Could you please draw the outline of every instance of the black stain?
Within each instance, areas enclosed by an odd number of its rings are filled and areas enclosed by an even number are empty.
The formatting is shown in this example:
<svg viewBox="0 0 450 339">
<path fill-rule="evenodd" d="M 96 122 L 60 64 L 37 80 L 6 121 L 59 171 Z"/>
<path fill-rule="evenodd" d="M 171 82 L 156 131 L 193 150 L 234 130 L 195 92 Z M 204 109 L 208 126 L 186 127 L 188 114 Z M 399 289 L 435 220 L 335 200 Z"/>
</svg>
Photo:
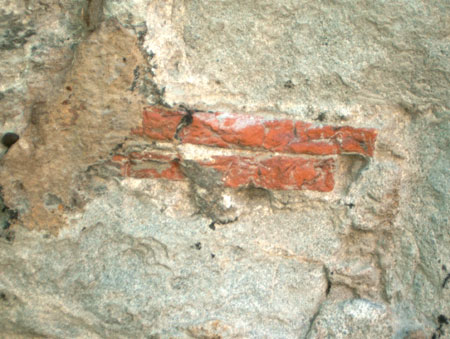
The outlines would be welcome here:
<svg viewBox="0 0 450 339">
<path fill-rule="evenodd" d="M 444 325 L 448 325 L 449 323 L 449 318 L 442 314 L 440 314 L 437 319 L 437 321 L 439 325 L 436 329 L 432 336 L 433 339 L 441 338 L 441 336 L 445 335 L 445 333 L 443 327 Z"/>
<path fill-rule="evenodd" d="M 217 220 L 211 222 L 208 226 L 211 230 L 216 230 L 216 225 L 221 224 L 219 225 L 224 225 L 232 223 L 237 221 L 238 219 L 237 215 L 236 217 L 230 220 L 225 221 L 221 221 Z"/>
<path fill-rule="evenodd" d="M 438 316 L 438 320 L 439 324 L 447 324 L 449 323 L 449 319 L 444 315 L 442 314 Z"/>
<path fill-rule="evenodd" d="M 18 213 L 16 210 L 12 209 L 5 205 L 3 198 L 2 188 L 0 185 L 0 201 L 1 213 L 0 234 L 0 238 L 3 238 L 9 242 L 12 242 L 15 238 L 15 230 L 10 229 L 11 223 L 18 218 Z"/>
<path fill-rule="evenodd" d="M 133 71 L 134 78 L 130 88 L 130 91 L 134 91 L 137 85 L 137 82 L 140 76 L 140 68 L 141 67 L 137 66 L 136 67 Z"/>
<path fill-rule="evenodd" d="M 327 280 L 326 296 L 328 296 L 330 292 L 332 284 L 330 280 Z"/>
<path fill-rule="evenodd" d="M 13 242 L 15 238 L 15 232 L 12 230 L 4 230 L 2 233 L 0 230 L 0 237 L 6 238 L 5 239 L 9 242 Z"/>
<path fill-rule="evenodd" d="M 445 288 L 447 283 L 450 279 L 450 272 L 445 278 L 442 284 L 442 288 Z"/>
<path fill-rule="evenodd" d="M 284 84 L 284 88 L 291 89 L 295 87 L 294 83 L 290 80 L 287 80 Z"/>
<path fill-rule="evenodd" d="M 200 112 L 200 110 L 188 108 L 183 105 L 178 106 L 186 112 L 186 113 L 182 118 L 179 123 L 176 130 L 174 137 L 175 139 L 179 140 L 179 133 L 180 133 L 182 129 L 192 124 L 193 120 L 193 114 L 195 113 Z"/>
<path fill-rule="evenodd" d="M 320 112 L 318 116 L 315 120 L 321 121 L 321 122 L 325 120 L 326 118 L 326 113 L 324 112 Z"/>
</svg>

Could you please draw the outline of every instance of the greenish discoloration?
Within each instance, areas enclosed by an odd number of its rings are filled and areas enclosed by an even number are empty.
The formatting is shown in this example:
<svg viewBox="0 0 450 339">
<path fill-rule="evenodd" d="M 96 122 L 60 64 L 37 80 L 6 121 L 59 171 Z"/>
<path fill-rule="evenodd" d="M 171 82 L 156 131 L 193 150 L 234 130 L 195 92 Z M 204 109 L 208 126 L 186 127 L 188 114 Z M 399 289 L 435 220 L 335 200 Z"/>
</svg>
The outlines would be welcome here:
<svg viewBox="0 0 450 339">
<path fill-rule="evenodd" d="M 36 34 L 36 30 L 32 22 L 23 23 L 23 19 L 20 15 L 7 14 L 3 12 L 0 15 L 0 50 L 11 50 L 19 48 L 23 46 L 29 39 L 31 37 Z"/>
</svg>

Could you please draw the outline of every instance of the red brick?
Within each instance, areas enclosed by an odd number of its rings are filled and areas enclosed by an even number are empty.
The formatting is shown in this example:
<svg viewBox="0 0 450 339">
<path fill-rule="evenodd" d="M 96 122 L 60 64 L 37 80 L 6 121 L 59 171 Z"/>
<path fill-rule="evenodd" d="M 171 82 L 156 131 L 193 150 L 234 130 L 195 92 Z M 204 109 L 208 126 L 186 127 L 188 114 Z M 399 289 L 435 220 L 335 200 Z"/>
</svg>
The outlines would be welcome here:
<svg viewBox="0 0 450 339">
<path fill-rule="evenodd" d="M 351 127 L 315 126 L 309 123 L 287 119 L 269 120 L 254 116 L 220 113 L 208 113 L 202 112 L 193 114 L 193 122 L 181 130 L 179 137 L 182 143 L 187 143 L 227 148 L 242 147 L 275 152 L 318 155 L 328 155 L 348 153 L 357 153 L 368 156 L 373 156 L 375 140 L 377 135 L 374 129 L 355 128 Z M 173 140 L 177 127 L 185 113 L 155 106 L 145 109 L 142 128 L 134 132 L 158 140 Z"/>
<path fill-rule="evenodd" d="M 121 163 L 122 167 L 122 175 L 125 176 L 137 178 L 163 178 L 173 180 L 183 180 L 184 176 L 180 169 L 179 160 L 176 156 L 172 156 L 153 152 L 146 152 L 142 153 L 132 152 L 127 156 L 119 155 L 115 155 L 112 160 Z"/>
<path fill-rule="evenodd" d="M 261 147 L 264 139 L 265 128 L 261 119 L 246 115 L 241 117 L 234 115 L 215 113 L 194 113 L 192 124 L 184 128 L 180 134 L 180 137 L 183 143 L 199 144 L 227 148 L 234 146 Z"/>
<path fill-rule="evenodd" d="M 172 140 L 176 132 L 176 130 L 181 120 L 185 113 L 179 111 L 173 110 L 168 109 L 160 106 L 152 106 L 146 108 L 143 113 L 143 117 L 142 128 L 139 128 L 133 131 L 133 133 L 141 135 L 145 135 L 153 139 L 160 140 Z"/>
<path fill-rule="evenodd" d="M 213 168 L 222 173 L 223 179 L 225 186 L 235 188 L 251 185 L 262 188 L 280 190 L 295 190 L 306 189 L 324 192 L 332 191 L 334 187 L 333 168 L 334 170 L 334 160 L 330 158 L 326 159 L 309 159 L 278 156 L 269 158 L 264 160 L 257 160 L 250 157 L 228 156 L 216 156 L 212 162 L 201 162 L 200 165 Z"/>
<path fill-rule="evenodd" d="M 215 114 L 202 113 L 194 115 L 193 124 L 184 129 L 181 138 L 183 142 L 230 148 L 237 146 L 244 146 L 276 152 L 318 155 L 327 155 L 347 153 L 357 153 L 369 156 L 373 155 L 376 132 L 372 129 L 367 129 L 347 127 L 317 126 L 303 122 L 295 122 L 286 119 L 276 120 L 266 120 L 245 115 Z"/>
<path fill-rule="evenodd" d="M 229 156 L 215 156 L 212 161 L 198 163 L 202 166 L 212 168 L 221 173 L 224 186 L 237 188 L 251 185 L 268 189 L 283 190 L 294 190 L 305 189 L 326 192 L 332 191 L 334 187 L 334 179 L 333 175 L 335 164 L 333 158 L 326 158 L 322 156 L 350 153 L 373 156 L 377 132 L 373 129 L 355 128 L 347 126 L 339 127 L 315 125 L 309 123 L 287 119 L 265 119 L 261 117 L 246 115 L 198 112 L 193 115 L 192 123 L 179 129 L 180 123 L 187 113 L 158 106 L 153 106 L 144 110 L 142 126 L 132 133 L 158 140 L 173 141 L 178 131 L 178 140 L 182 143 L 187 143 L 225 148 L 241 148 L 253 150 L 284 153 L 318 155 L 323 157 L 310 158 L 262 155 L 253 157 Z M 178 156 L 153 151 L 144 153 L 134 152 L 124 155 L 115 155 L 112 160 L 120 164 L 123 175 L 139 178 L 164 178 L 172 180 L 181 180 L 185 179 L 180 167 Z"/>
<path fill-rule="evenodd" d="M 263 148 L 273 151 L 284 152 L 287 150 L 287 147 L 295 138 L 294 122 L 290 120 L 275 120 L 273 121 L 267 121 L 263 122 L 264 126 L 266 130 L 264 141 L 262 145 Z"/>
<path fill-rule="evenodd" d="M 335 144 L 328 142 L 317 142 L 306 141 L 302 142 L 291 142 L 287 147 L 286 151 L 288 152 L 300 154 L 323 155 L 329 155 L 336 154 L 340 153 L 339 146 Z"/>
<path fill-rule="evenodd" d="M 296 157 L 277 156 L 261 160 L 257 160 L 251 157 L 229 156 L 215 156 L 213 161 L 207 162 L 199 162 L 199 165 L 215 169 L 222 174 L 224 186 L 236 188 L 252 185 L 256 187 L 278 190 L 295 190 L 306 189 L 324 192 L 333 191 L 334 183 L 333 175 L 334 165 L 334 160 L 330 158 L 326 159 L 308 159 Z M 151 152 L 138 153 L 132 152 L 127 156 L 119 155 L 113 156 L 113 161 L 121 163 L 123 176 L 138 178 L 163 178 L 173 180 L 181 180 L 185 178 L 180 168 L 180 161 L 177 157 Z"/>
</svg>

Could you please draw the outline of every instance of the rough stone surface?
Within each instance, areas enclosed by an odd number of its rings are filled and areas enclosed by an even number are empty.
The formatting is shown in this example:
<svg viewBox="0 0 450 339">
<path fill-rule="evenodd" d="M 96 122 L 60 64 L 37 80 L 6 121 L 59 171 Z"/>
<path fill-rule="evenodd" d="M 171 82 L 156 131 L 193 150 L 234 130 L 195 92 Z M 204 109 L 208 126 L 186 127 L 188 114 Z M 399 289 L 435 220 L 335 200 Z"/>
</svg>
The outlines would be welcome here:
<svg viewBox="0 0 450 339">
<path fill-rule="evenodd" d="M 335 303 L 326 302 L 322 304 L 320 311 L 314 322 L 313 326 L 308 334 L 307 338 L 388 338 L 392 337 L 392 332 L 391 318 L 388 311 L 384 305 L 371 302 L 364 299 L 353 299 L 353 300 Z"/>
<path fill-rule="evenodd" d="M 3 0 L 0 15 L 0 137 L 8 142 L 0 144 L 0 338 L 446 338 L 450 332 L 450 250 L 449 215 L 450 121 L 449 2 L 444 0 L 368 1 L 107 0 Z M 20 138 L 14 143 L 8 141 L 13 134 Z"/>
</svg>

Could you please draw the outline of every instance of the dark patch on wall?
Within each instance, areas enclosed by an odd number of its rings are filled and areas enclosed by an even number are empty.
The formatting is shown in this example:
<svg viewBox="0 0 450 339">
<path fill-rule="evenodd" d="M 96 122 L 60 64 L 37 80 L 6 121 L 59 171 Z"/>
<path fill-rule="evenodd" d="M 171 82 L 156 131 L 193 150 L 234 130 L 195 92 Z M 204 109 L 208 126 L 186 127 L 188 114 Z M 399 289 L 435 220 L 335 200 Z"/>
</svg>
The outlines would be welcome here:
<svg viewBox="0 0 450 339">
<path fill-rule="evenodd" d="M 32 23 L 22 23 L 23 18 L 20 16 L 12 14 L 6 14 L 3 12 L 0 16 L 0 32 L 2 32 L 0 35 L 0 50 L 11 50 L 19 48 L 23 46 L 28 40 L 32 36 L 36 34 L 36 31 L 33 27 Z"/>
<path fill-rule="evenodd" d="M 87 8 L 84 12 L 83 19 L 87 27 L 88 31 L 92 32 L 93 31 L 97 29 L 97 28 L 101 23 L 103 19 L 103 10 L 104 0 L 87 0 Z"/>
<path fill-rule="evenodd" d="M 19 140 L 19 135 L 15 134 L 17 133 L 8 132 L 3 135 L 1 141 L 4 146 L 8 148 L 12 146 L 14 144 Z"/>
<path fill-rule="evenodd" d="M 0 188 L 0 238 L 6 239 L 9 243 L 13 241 L 15 237 L 15 233 L 10 227 L 14 221 L 18 219 L 18 213 L 16 210 L 12 209 L 5 205 L 3 198 L 3 193 L 1 185 Z"/>
<path fill-rule="evenodd" d="M 444 327 L 449 324 L 449 318 L 442 314 L 440 314 L 437 319 L 438 324 L 439 324 L 435 331 L 432 335 L 432 339 L 443 338 L 445 335 Z"/>
</svg>

